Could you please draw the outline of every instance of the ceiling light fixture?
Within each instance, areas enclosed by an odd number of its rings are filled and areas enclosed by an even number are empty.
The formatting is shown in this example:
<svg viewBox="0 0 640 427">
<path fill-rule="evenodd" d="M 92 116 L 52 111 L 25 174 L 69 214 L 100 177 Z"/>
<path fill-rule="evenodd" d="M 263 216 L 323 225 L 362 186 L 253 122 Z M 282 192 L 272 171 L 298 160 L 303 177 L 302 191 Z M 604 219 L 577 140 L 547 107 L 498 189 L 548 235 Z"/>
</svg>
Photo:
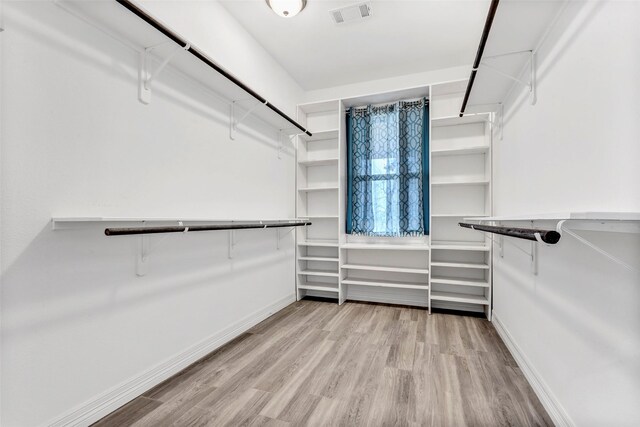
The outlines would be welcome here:
<svg viewBox="0 0 640 427">
<path fill-rule="evenodd" d="M 278 15 L 285 18 L 290 18 L 295 16 L 303 10 L 307 4 L 307 0 L 265 0 L 268 6 Z"/>
</svg>

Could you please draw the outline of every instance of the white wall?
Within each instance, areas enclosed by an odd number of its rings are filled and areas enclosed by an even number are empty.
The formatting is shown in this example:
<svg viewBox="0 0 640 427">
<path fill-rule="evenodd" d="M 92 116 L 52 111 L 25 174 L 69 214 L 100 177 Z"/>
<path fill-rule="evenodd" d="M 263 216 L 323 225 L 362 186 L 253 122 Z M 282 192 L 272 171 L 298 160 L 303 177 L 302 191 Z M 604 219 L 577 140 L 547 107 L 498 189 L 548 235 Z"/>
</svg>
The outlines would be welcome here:
<svg viewBox="0 0 640 427">
<path fill-rule="evenodd" d="M 305 92 L 304 97 L 304 102 L 308 103 L 326 100 L 351 98 L 365 95 L 389 92 L 410 88 L 425 86 L 432 84 L 463 80 L 468 79 L 470 71 L 470 66 L 459 66 L 449 68 L 399 76 L 383 79 L 364 81 L 352 84 L 309 91 Z"/>
<path fill-rule="evenodd" d="M 1 191 L 2 345 L 2 427 L 45 425 L 83 405 L 105 404 L 84 422 L 113 408 L 179 368 L 183 356 L 196 357 L 238 332 L 243 326 L 294 300 L 294 255 L 293 234 L 286 235 L 277 251 L 275 230 L 239 232 L 235 258 L 227 259 L 226 233 L 207 233 L 167 236 L 151 255 L 148 275 L 139 279 L 134 272 L 136 237 L 105 237 L 100 226 L 52 231 L 49 219 L 54 215 L 89 215 L 242 218 L 292 217 L 294 213 L 294 164 L 291 150 L 278 160 L 276 131 L 254 123 L 253 134 L 239 133 L 234 142 L 228 136 L 228 106 L 215 100 L 198 86 L 168 69 L 155 83 L 151 106 L 137 101 L 137 53 L 48 2 L 10 2 L 3 5 L 2 98 Z M 219 6 L 211 2 L 180 2 L 182 14 L 172 14 L 167 21 L 234 73 L 285 111 L 293 112 L 301 90 Z M 176 11 L 172 4 L 153 4 L 159 12 Z M 203 40 L 204 22 L 214 23 L 205 29 L 216 37 Z M 191 17 L 198 16 L 202 21 L 197 26 Z M 167 370 L 148 372 L 159 365 Z"/>
<path fill-rule="evenodd" d="M 640 55 L 639 2 L 572 2 L 538 54 L 538 103 L 530 107 L 525 93 L 519 93 L 506 107 L 504 139 L 494 143 L 494 211 L 496 215 L 525 215 L 534 213 L 572 211 L 640 211 L 640 79 Z M 510 245 L 505 246 L 504 259 L 494 253 L 494 320 L 506 330 L 540 381 L 541 387 L 554 405 L 558 422 L 583 426 L 640 425 L 640 276 L 613 263 L 566 234 L 557 246 L 540 248 L 539 275 L 534 277 L 525 255 Z M 640 235 L 591 231 L 577 231 L 582 236 L 640 268 Z M 528 251 L 530 245 L 511 240 Z M 542 222 L 534 225 L 542 227 L 556 225 Z"/>
</svg>

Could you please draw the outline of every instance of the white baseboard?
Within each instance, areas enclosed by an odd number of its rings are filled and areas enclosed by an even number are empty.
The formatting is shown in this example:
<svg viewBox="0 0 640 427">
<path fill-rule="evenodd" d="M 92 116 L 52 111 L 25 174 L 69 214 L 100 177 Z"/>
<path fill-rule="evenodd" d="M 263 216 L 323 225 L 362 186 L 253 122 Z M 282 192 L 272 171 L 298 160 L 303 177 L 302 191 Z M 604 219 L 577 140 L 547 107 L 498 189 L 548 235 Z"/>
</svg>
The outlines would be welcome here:
<svg viewBox="0 0 640 427">
<path fill-rule="evenodd" d="M 111 389 L 45 424 L 52 427 L 73 426 L 88 426 L 135 398 L 144 392 L 172 376 L 246 331 L 271 315 L 296 301 L 295 295 L 290 295 L 270 305 L 247 316 L 234 324 L 211 336 L 181 353 L 165 361 L 145 372 Z"/>
<path fill-rule="evenodd" d="M 555 425 L 559 427 L 573 427 L 575 425 L 561 404 L 549 388 L 540 375 L 521 350 L 505 326 L 500 320 L 499 316 L 493 311 L 493 324 L 497 332 L 507 347 L 542 404 Z"/>
</svg>

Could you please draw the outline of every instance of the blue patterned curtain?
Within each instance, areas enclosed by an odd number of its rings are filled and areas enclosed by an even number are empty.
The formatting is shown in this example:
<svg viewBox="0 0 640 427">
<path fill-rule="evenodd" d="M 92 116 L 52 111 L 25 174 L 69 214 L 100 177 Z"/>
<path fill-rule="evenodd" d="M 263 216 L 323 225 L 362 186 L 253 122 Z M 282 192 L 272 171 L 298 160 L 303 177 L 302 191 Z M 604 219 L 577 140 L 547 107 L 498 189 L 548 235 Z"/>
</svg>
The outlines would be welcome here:
<svg viewBox="0 0 640 427">
<path fill-rule="evenodd" d="M 347 113 L 348 175 L 347 234 L 374 236 L 420 236 L 428 234 L 429 215 L 428 204 L 429 200 L 428 123 L 428 100 L 399 102 L 387 105 L 350 108 Z"/>
</svg>

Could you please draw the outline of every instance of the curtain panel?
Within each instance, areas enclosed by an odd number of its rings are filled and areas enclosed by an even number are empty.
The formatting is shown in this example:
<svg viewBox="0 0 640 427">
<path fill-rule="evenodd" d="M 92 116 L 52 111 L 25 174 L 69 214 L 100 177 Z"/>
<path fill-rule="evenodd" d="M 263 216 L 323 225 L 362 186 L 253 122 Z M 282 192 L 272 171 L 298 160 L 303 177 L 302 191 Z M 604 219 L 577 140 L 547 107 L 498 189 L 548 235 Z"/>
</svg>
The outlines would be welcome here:
<svg viewBox="0 0 640 427">
<path fill-rule="evenodd" d="M 348 193 L 346 233 L 355 235 L 378 236 L 421 236 L 429 234 L 429 111 L 428 100 L 423 99 L 415 101 L 403 101 L 385 105 L 349 108 L 347 112 L 347 143 L 348 147 L 347 166 Z"/>
</svg>

